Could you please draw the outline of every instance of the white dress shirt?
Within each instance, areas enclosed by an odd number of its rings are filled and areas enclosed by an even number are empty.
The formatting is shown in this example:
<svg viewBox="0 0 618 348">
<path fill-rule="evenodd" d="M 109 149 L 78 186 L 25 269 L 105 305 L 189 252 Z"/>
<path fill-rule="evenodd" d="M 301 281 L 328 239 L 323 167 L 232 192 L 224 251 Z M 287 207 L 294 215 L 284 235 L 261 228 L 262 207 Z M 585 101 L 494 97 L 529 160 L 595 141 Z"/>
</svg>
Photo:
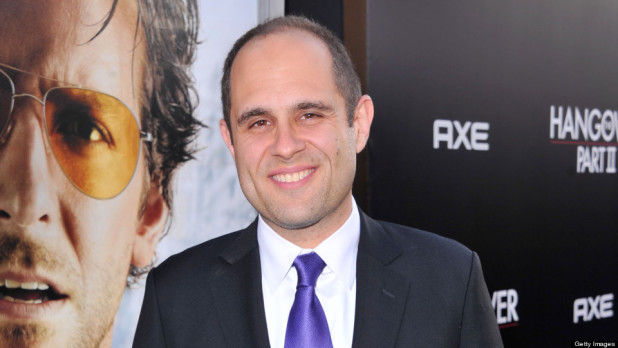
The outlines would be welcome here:
<svg viewBox="0 0 618 348">
<path fill-rule="evenodd" d="M 262 273 L 262 287 L 267 327 L 271 348 L 284 348 L 288 316 L 294 300 L 297 283 L 297 273 L 292 263 L 298 255 L 315 251 L 327 265 L 318 278 L 316 286 L 316 294 L 325 312 L 334 348 L 351 348 L 354 325 L 356 286 L 356 263 L 360 233 L 360 216 L 354 200 L 352 212 L 343 226 L 312 250 L 301 248 L 283 238 L 275 232 L 259 216 L 257 231 Z"/>
</svg>

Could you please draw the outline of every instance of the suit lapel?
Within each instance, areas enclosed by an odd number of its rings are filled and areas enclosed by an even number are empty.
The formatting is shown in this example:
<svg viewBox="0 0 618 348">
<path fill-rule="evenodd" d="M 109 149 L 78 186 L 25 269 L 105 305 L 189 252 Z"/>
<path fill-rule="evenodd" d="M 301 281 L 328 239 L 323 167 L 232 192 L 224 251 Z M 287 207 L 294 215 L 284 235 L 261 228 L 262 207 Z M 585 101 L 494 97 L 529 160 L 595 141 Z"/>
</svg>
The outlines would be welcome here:
<svg viewBox="0 0 618 348">
<path fill-rule="evenodd" d="M 268 336 L 263 303 L 260 258 L 257 240 L 257 220 L 246 229 L 241 231 L 234 242 L 220 254 L 222 260 L 221 266 L 215 273 L 214 278 L 210 283 L 211 290 L 215 300 L 214 302 L 227 345 L 233 347 L 269 347 Z"/>
<path fill-rule="evenodd" d="M 409 282 L 403 277 L 389 269 L 388 265 L 400 255 L 400 249 L 386 234 L 382 227 L 376 222 L 361 212 L 361 232 L 357 263 L 357 287 L 353 347 L 395 347 L 398 333 L 409 291 Z"/>
</svg>

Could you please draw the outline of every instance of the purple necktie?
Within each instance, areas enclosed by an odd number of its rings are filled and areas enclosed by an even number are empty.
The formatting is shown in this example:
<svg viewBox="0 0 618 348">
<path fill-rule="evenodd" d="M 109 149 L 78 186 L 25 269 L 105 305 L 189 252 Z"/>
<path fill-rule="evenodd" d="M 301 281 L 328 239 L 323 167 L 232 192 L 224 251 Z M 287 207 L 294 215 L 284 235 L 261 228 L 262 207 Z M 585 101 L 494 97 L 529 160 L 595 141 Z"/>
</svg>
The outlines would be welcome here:
<svg viewBox="0 0 618 348">
<path fill-rule="evenodd" d="M 322 307 L 315 293 L 315 286 L 318 278 L 326 264 L 314 251 L 312 253 L 301 255 L 296 258 L 293 264 L 297 270 L 298 278 L 297 288 L 294 301 L 289 315 L 285 340 L 285 348 L 332 348 L 332 344 L 327 321 Z"/>
</svg>

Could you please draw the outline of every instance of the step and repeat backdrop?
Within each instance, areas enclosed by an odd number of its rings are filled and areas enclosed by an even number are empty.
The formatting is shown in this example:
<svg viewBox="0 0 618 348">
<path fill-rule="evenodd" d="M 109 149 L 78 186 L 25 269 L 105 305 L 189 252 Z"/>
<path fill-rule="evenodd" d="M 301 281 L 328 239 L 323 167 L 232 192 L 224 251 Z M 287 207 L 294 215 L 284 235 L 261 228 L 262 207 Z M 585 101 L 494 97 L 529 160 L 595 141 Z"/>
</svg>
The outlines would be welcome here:
<svg viewBox="0 0 618 348">
<path fill-rule="evenodd" d="M 368 0 L 367 5 L 367 88 L 377 108 L 369 146 L 369 209 L 374 217 L 425 229 L 457 240 L 479 253 L 505 347 L 574 346 L 583 341 L 614 342 L 618 337 L 616 298 L 618 294 L 618 178 L 616 161 L 618 145 L 618 2 L 609 0 L 589 1 L 570 0 L 420 1 Z"/>
</svg>

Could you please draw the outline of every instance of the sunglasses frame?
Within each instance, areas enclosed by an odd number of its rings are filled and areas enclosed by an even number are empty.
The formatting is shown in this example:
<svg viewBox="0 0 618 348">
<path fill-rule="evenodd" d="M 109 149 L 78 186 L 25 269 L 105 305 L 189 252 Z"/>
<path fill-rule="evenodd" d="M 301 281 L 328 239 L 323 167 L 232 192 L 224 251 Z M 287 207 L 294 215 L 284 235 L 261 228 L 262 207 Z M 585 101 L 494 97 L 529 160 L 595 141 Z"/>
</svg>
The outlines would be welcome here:
<svg viewBox="0 0 618 348">
<path fill-rule="evenodd" d="M 0 125 L 0 144 L 2 144 L 2 140 L 10 130 L 11 119 L 14 108 L 16 98 L 32 98 L 41 105 L 43 112 L 42 114 L 44 123 L 47 124 L 47 116 L 45 110 L 45 105 L 50 92 L 61 89 L 77 89 L 101 94 L 113 98 L 123 105 L 130 113 L 133 117 L 138 127 L 139 137 L 138 160 L 141 155 L 142 147 L 142 141 L 149 142 L 153 142 L 153 134 L 141 130 L 141 123 L 132 110 L 121 100 L 107 93 L 102 92 L 82 87 L 78 85 L 47 77 L 30 72 L 2 63 L 0 63 L 0 74 L 4 75 L 9 82 L 11 87 L 11 96 L 10 107 L 8 111 L 6 120 L 3 125 Z M 30 75 L 42 79 L 55 82 L 61 84 L 45 91 L 42 99 L 32 94 L 26 93 L 16 93 L 15 84 L 13 80 L 2 68 L 12 70 Z M 92 198 L 102 200 L 111 199 L 122 193 L 132 180 L 136 170 L 138 161 L 136 161 L 132 176 L 120 191 L 112 196 L 103 198 L 94 196 L 81 189 L 65 171 L 61 166 L 64 174 L 74 187 L 86 195 Z M 45 130 L 47 141 L 51 141 L 48 128 L 46 125 Z M 57 162 L 59 161 L 54 150 L 52 151 Z"/>
</svg>

